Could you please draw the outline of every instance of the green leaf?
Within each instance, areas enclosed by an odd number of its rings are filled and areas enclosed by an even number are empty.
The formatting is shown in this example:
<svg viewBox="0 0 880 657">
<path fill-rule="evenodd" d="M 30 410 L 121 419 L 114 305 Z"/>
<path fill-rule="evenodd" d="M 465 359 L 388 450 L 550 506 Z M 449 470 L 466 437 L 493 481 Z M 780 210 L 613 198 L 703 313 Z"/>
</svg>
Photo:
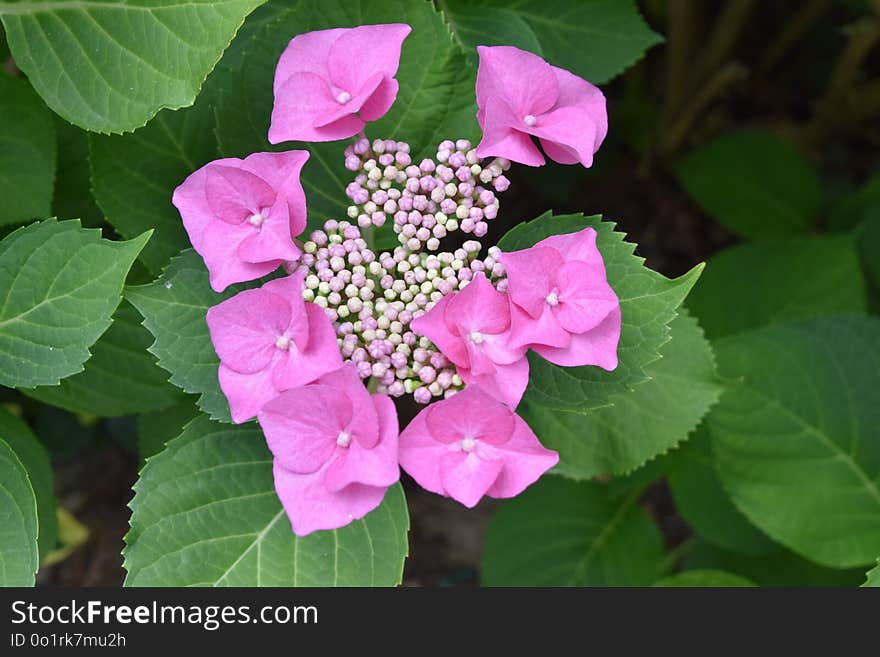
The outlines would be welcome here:
<svg viewBox="0 0 880 657">
<path fill-rule="evenodd" d="M 138 450 L 142 462 L 148 458 L 160 452 L 164 449 L 167 442 L 180 435 L 187 424 L 200 413 L 191 396 L 183 396 L 183 398 L 174 405 L 162 411 L 140 414 L 137 419 Z"/>
<path fill-rule="evenodd" d="M 556 477 L 545 477 L 518 497 L 505 502 L 496 513 L 489 526 L 482 566 L 482 583 L 487 586 L 644 586 L 656 581 L 664 571 L 664 561 L 661 534 L 646 512 L 637 505 L 638 491 L 622 498 L 610 495 L 607 487 L 591 482 L 576 482 Z"/>
<path fill-rule="evenodd" d="M 649 29 L 632 0 L 582 0 L 576 3 L 565 0 L 521 0 L 514 2 L 503 0 L 442 0 L 440 4 L 453 26 L 454 31 L 474 59 L 476 45 L 510 45 L 539 54 L 555 66 L 564 68 L 597 84 L 606 82 L 640 59 L 648 48 L 662 41 L 661 37 Z"/>
<path fill-rule="evenodd" d="M 611 396 L 631 390 L 636 385 L 648 380 L 645 367 L 660 358 L 660 349 L 669 339 L 669 324 L 676 315 L 676 310 L 698 278 L 703 267 L 699 265 L 678 279 L 669 279 L 645 267 L 644 259 L 633 255 L 635 245 L 623 240 L 625 234 L 613 231 L 614 223 L 601 221 L 599 216 L 568 215 L 556 216 L 546 213 L 533 221 L 517 225 L 500 240 L 499 246 L 504 252 L 527 248 L 550 235 L 575 232 L 591 225 L 597 232 L 597 245 L 604 259 L 608 280 L 620 299 L 622 318 L 622 330 L 618 350 L 619 365 L 615 371 L 608 372 L 597 367 L 558 367 L 545 361 L 533 353 L 529 354 L 531 371 L 526 400 L 550 408 L 582 412 L 607 405 Z"/>
<path fill-rule="evenodd" d="M 608 397 L 609 406 L 592 410 L 583 414 L 549 409 L 526 399 L 517 411 L 527 421 L 546 447 L 557 450 L 561 458 L 554 472 L 577 479 L 585 479 L 601 474 L 621 474 L 632 471 L 651 459 L 685 440 L 720 395 L 720 387 L 716 381 L 712 352 L 695 319 L 684 314 L 671 322 L 672 339 L 659 350 L 663 358 L 647 366 L 646 372 L 650 380 L 630 391 Z"/>
<path fill-rule="evenodd" d="M 41 558 L 55 548 L 57 533 L 56 502 L 53 486 L 53 474 L 48 454 L 41 442 L 23 421 L 0 406 L 0 439 L 4 440 L 16 455 L 27 473 L 36 501 L 39 535 L 39 550 Z"/>
<path fill-rule="evenodd" d="M 707 570 L 690 570 L 666 577 L 654 583 L 654 587 L 685 587 L 689 588 L 700 587 L 720 588 L 743 587 L 754 587 L 754 583 L 738 575 L 723 571 L 705 569 Z"/>
<path fill-rule="evenodd" d="M 88 133 L 55 116 L 55 124 L 58 140 L 58 159 L 54 195 L 52 206 L 52 214 L 64 218 L 79 218 L 85 227 L 100 227 L 104 215 L 97 206 L 90 189 L 88 157 Z"/>
<path fill-rule="evenodd" d="M 126 586 L 390 586 L 400 583 L 407 549 L 408 513 L 400 485 L 390 488 L 383 503 L 363 519 L 337 530 L 317 532 L 301 539 L 295 536 L 273 488 L 272 459 L 258 427 L 221 425 L 200 417 L 188 425 L 182 434 L 148 462 L 135 486 L 131 524 L 125 550 Z"/>
<path fill-rule="evenodd" d="M 152 284 L 127 288 L 126 297 L 138 310 L 145 319 L 143 323 L 156 340 L 148 350 L 157 357 L 159 365 L 172 374 L 169 381 L 188 393 L 199 394 L 198 406 L 212 418 L 231 422 L 228 404 L 219 386 L 217 375 L 219 360 L 213 347 L 205 317 L 209 308 L 234 295 L 240 290 L 240 286 L 231 287 L 221 294 L 216 293 L 210 288 L 207 271 L 201 258 L 193 250 L 188 250 L 172 260 L 166 271 Z"/>
<path fill-rule="evenodd" d="M 865 582 L 862 586 L 867 587 L 880 587 L 880 559 L 878 559 L 878 565 L 869 571 L 866 575 L 867 578 Z"/>
<path fill-rule="evenodd" d="M 246 49 L 236 79 L 223 86 L 217 116 L 217 135 L 223 155 L 242 157 L 254 151 L 308 149 L 312 155 L 301 176 L 308 201 L 310 225 L 318 225 L 328 218 L 342 218 L 349 204 L 344 188 L 355 176 L 344 167 L 343 143 L 269 145 L 267 137 L 273 103 L 273 79 L 279 57 L 292 37 L 311 30 L 379 23 L 404 22 L 412 26 L 413 31 L 404 42 L 397 77 L 400 87 L 396 102 L 386 116 L 366 127 L 369 137 L 401 140 L 410 143 L 415 158 L 432 150 L 444 139 L 474 138 L 477 133 L 475 98 L 474 94 L 475 72 L 468 64 L 443 19 L 430 2 L 405 0 L 328 2 L 324 0 L 304 0 L 258 31 Z"/>
<path fill-rule="evenodd" d="M 190 245 L 179 214 L 171 200 L 174 189 L 191 173 L 218 155 L 213 129 L 213 104 L 209 94 L 201 96 L 195 106 L 181 111 L 163 111 L 146 127 L 132 134 L 109 136 L 91 135 L 89 141 L 92 184 L 96 200 L 113 226 L 123 236 L 128 238 L 154 228 L 155 234 L 139 257 L 153 275 L 158 274 L 171 258 Z"/>
<path fill-rule="evenodd" d="M 880 254 L 880 218 L 880 206 L 878 206 L 878 214 L 864 221 L 856 232 L 856 240 L 864 269 L 876 292 L 880 292 Z"/>
<path fill-rule="evenodd" d="M 814 167 L 790 143 L 771 134 L 754 131 L 742 131 L 724 135 L 698 148 L 677 164 L 676 175 L 685 190 L 705 212 L 739 236 L 750 239 L 763 239 L 800 233 L 813 224 L 821 205 L 820 182 Z"/>
<path fill-rule="evenodd" d="M 866 303 L 865 286 L 852 235 L 830 237 L 806 237 L 739 245 L 725 250 L 710 258 L 705 272 L 689 296 L 686 304 L 697 316 L 710 338 L 714 339 L 765 325 L 832 314 L 865 312 Z"/>
<path fill-rule="evenodd" d="M 24 466 L 9 445 L 0 436 L 0 587 L 34 586 L 35 574 L 39 566 L 37 505 L 33 490 Z"/>
<path fill-rule="evenodd" d="M 51 114 L 33 91 L 27 81 L 13 78 L 0 70 L 0 199 L 4 200 L 0 206 L 0 225 L 20 223 L 49 216 L 56 163 L 56 151 L 55 130 Z"/>
<path fill-rule="evenodd" d="M 880 369 L 880 320 L 854 317 L 833 317 L 765 328 L 716 341 L 719 372 L 731 380 L 728 387 L 708 417 L 719 476 L 735 504 L 750 520 L 772 538 L 819 564 L 843 569 L 873 562 L 880 539 L 880 389 L 877 385 L 877 373 Z"/>
<path fill-rule="evenodd" d="M 701 425 L 690 440 L 671 455 L 668 482 L 677 510 L 684 520 L 703 538 L 716 545 L 729 550 L 749 555 L 759 555 L 780 550 L 779 546 L 749 522 L 733 504 L 719 481 L 712 452 L 709 432 Z"/>
<path fill-rule="evenodd" d="M 59 222 L 51 219 L 18 229 L 0 242 L 0 384 L 11 387 L 28 387 L 57 384 L 61 379 L 81 371 L 89 355 L 89 349 L 110 325 L 112 315 L 120 301 L 123 282 L 134 260 L 149 238 L 148 232 L 128 242 L 111 242 L 100 238 L 100 231 L 82 229 L 78 221 Z"/>
<path fill-rule="evenodd" d="M 88 130 L 105 133 L 130 131 L 144 125 L 162 108 L 178 109 L 192 104 L 202 84 L 248 14 L 266 0 L 130 0 L 123 2 L 108 0 L 56 0 L 52 2 L 0 2 L 0 13 L 14 59 L 49 107 L 68 121 Z"/>
<path fill-rule="evenodd" d="M 118 309 L 109 328 L 93 347 L 93 357 L 86 362 L 84 371 L 66 379 L 56 386 L 43 386 L 30 390 L 24 390 L 25 394 L 46 403 L 74 412 L 104 417 L 114 417 L 167 408 L 178 400 L 179 392 L 167 382 L 168 376 L 156 363 L 147 350 L 152 342 L 152 336 L 141 324 L 141 317 L 129 304 L 122 304 Z"/>
<path fill-rule="evenodd" d="M 849 230 L 864 222 L 880 216 L 880 171 L 872 175 L 866 182 L 853 193 L 847 196 L 832 208 L 826 220 L 826 224 L 829 229 L 841 231 Z"/>
<path fill-rule="evenodd" d="M 864 569 L 836 570 L 817 565 L 787 550 L 782 549 L 758 556 L 743 555 L 721 549 L 703 541 L 698 540 L 689 546 L 682 561 L 684 566 L 689 569 L 707 569 L 722 570 L 740 575 L 762 587 L 848 587 L 857 586 L 864 581 Z"/>
</svg>

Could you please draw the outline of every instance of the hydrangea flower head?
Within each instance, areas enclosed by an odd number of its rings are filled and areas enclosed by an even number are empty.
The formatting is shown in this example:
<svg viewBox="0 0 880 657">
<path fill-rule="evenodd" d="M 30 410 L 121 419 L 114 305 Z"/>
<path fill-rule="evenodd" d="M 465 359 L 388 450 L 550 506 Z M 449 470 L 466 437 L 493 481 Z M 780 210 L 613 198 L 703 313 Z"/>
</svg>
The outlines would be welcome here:
<svg viewBox="0 0 880 657">
<path fill-rule="evenodd" d="M 298 35 L 292 39 L 279 60 L 274 81 L 275 98 L 268 140 L 275 143 L 292 140 L 316 142 L 336 140 L 351 137 L 362 131 L 366 122 L 379 119 L 388 111 L 397 97 L 398 83 L 395 77 L 398 68 L 402 44 L 412 28 L 405 24 L 383 24 L 315 31 Z"/>
<path fill-rule="evenodd" d="M 348 364 L 336 371 L 325 375 L 313 383 L 284 392 L 261 408 L 258 417 L 274 460 L 273 470 L 276 489 L 295 533 L 301 537 L 317 530 L 338 528 L 364 516 L 380 504 L 388 488 L 399 480 L 398 451 L 398 420 L 394 404 L 387 396 L 369 393 L 363 385 L 353 365 Z"/>
<path fill-rule="evenodd" d="M 193 173 L 174 191 L 173 202 L 179 211 L 192 246 L 203 258 L 208 269 L 212 288 L 219 293 L 231 284 L 257 279 L 275 270 L 283 261 L 296 261 L 301 253 L 292 240 L 304 230 L 306 223 L 306 199 L 299 179 L 302 167 L 309 158 L 308 151 L 294 150 L 282 153 L 255 153 L 244 159 L 226 158 L 212 161 Z"/>
<path fill-rule="evenodd" d="M 477 386 L 468 386 L 465 390 L 426 408 L 417 415 L 400 436 L 400 466 L 425 489 L 455 499 L 468 507 L 473 507 L 485 495 L 497 498 L 515 497 L 558 462 L 558 454 L 543 447 L 525 421 L 503 404 Z"/>
<path fill-rule="evenodd" d="M 491 284 L 483 272 L 479 272 L 462 291 L 441 298 L 432 309 L 412 322 L 413 331 L 430 339 L 456 367 L 458 372 L 466 383 L 480 384 L 488 392 L 513 407 L 518 404 L 528 383 L 528 361 L 524 358 L 526 346 L 513 346 L 510 341 L 511 316 L 507 297 Z"/>
<path fill-rule="evenodd" d="M 496 156 L 531 166 L 543 166 L 545 159 L 531 137 L 537 137 L 545 154 L 554 161 L 564 164 L 579 163 L 588 168 L 607 133 L 607 116 L 604 96 L 599 89 L 585 80 L 565 70 L 552 66 L 538 56 L 511 46 L 480 47 L 476 90 L 478 109 L 477 119 L 483 132 L 483 138 L 476 151 L 480 157 Z"/>
<path fill-rule="evenodd" d="M 618 297 L 607 282 L 603 259 L 596 245 L 596 231 L 589 227 L 575 233 L 551 236 L 524 250 L 500 254 L 506 272 L 511 316 L 511 343 L 516 346 L 532 348 L 545 359 L 562 366 L 597 365 L 609 371 L 617 367 L 617 349 L 621 328 L 621 315 Z"/>
<path fill-rule="evenodd" d="M 297 274 L 267 282 L 260 289 L 246 290 L 208 310 L 206 319 L 215 349 L 221 360 L 218 375 L 221 388 L 228 400 L 233 421 L 240 423 L 255 417 L 261 407 L 284 391 L 310 382 L 343 365 L 332 323 L 321 308 L 314 304 L 306 304 L 302 298 L 303 274 Z"/>
</svg>

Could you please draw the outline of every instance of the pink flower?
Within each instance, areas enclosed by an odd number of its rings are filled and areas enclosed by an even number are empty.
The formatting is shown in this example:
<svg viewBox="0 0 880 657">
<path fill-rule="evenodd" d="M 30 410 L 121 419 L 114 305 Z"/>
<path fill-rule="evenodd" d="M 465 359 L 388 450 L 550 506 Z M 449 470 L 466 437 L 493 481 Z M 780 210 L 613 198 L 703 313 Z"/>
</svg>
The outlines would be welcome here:
<svg viewBox="0 0 880 657">
<path fill-rule="evenodd" d="M 526 348 L 522 346 L 512 347 L 509 341 L 511 320 L 509 304 L 505 295 L 497 291 L 481 271 L 462 291 L 442 297 L 430 311 L 411 322 L 411 329 L 417 334 L 428 337 L 455 366 L 459 374 L 467 384 L 480 384 L 486 391 L 514 408 L 519 402 L 528 383 L 528 362 L 524 357 Z"/>
<path fill-rule="evenodd" d="M 315 31 L 295 36 L 282 54 L 276 70 L 274 85 L 275 98 L 268 140 L 273 143 L 294 140 L 317 142 L 348 138 L 362 131 L 366 122 L 379 119 L 388 111 L 397 97 L 398 83 L 394 77 L 398 68 L 402 43 L 412 29 L 407 24 L 385 24 Z"/>
<path fill-rule="evenodd" d="M 388 396 L 368 393 L 352 364 L 346 364 L 343 368 L 321 377 L 317 382 L 284 392 L 260 410 L 258 417 L 269 447 L 273 454 L 275 487 L 296 534 L 303 536 L 317 530 L 338 528 L 364 516 L 380 504 L 388 487 L 398 481 L 398 420 L 393 402 Z"/>
<path fill-rule="evenodd" d="M 465 390 L 447 399 L 435 403 L 420 412 L 400 435 L 400 466 L 424 488 L 432 492 L 453 498 L 468 507 L 474 507 L 484 494 L 496 498 L 509 498 L 519 494 L 558 462 L 558 454 L 543 447 L 527 424 L 505 405 L 475 386 L 468 386 Z"/>
<path fill-rule="evenodd" d="M 309 152 L 295 150 L 282 153 L 255 153 L 244 159 L 226 158 L 213 161 L 191 174 L 173 193 L 173 202 L 179 211 L 193 247 L 203 258 L 208 269 L 212 288 L 219 293 L 231 284 L 259 278 L 273 271 L 284 261 L 296 261 L 301 253 L 291 240 L 305 229 L 306 221 L 306 200 L 299 178 L 302 167 L 309 157 Z"/>
<path fill-rule="evenodd" d="M 618 297 L 608 283 L 602 257 L 596 246 L 596 231 L 589 227 L 575 233 L 550 236 L 529 249 L 501 254 L 500 258 L 507 275 L 511 314 L 511 344 L 520 347 L 530 347 L 546 359 L 560 366 L 597 365 L 609 371 L 617 367 L 617 349 L 621 328 L 621 315 Z"/>
<path fill-rule="evenodd" d="M 218 376 L 221 388 L 228 400 L 233 421 L 240 423 L 253 418 L 262 406 L 284 391 L 310 382 L 343 365 L 332 323 L 320 307 L 302 300 L 303 273 L 268 281 L 260 289 L 246 290 L 208 310 L 206 318 L 214 347 L 221 361 Z"/>
<path fill-rule="evenodd" d="M 489 47 L 481 46 L 477 48 L 480 58 L 476 86 L 478 110 L 477 119 L 483 131 L 483 138 L 477 148 L 479 158 L 497 156 L 532 166 L 544 165 L 544 158 L 531 137 L 537 137 L 546 155 L 555 161 L 564 164 L 580 163 L 588 168 L 607 133 L 607 118 L 604 95 L 595 86 L 565 70 L 552 66 L 536 55 L 508 46 Z"/>
</svg>

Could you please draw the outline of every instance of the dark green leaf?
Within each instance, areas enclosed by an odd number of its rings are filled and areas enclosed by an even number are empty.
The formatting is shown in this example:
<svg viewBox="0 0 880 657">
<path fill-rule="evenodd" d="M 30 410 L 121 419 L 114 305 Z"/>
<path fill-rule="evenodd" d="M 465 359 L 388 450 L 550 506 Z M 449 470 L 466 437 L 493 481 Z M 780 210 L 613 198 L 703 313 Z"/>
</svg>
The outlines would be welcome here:
<svg viewBox="0 0 880 657">
<path fill-rule="evenodd" d="M 0 436 L 0 586 L 6 587 L 21 586 L 33 586 L 36 572 L 39 566 L 37 505 L 27 472 L 19 459 L 7 443 Z"/>
<path fill-rule="evenodd" d="M 654 583 L 654 587 L 685 587 L 689 588 L 700 587 L 722 588 L 741 587 L 751 587 L 756 585 L 752 582 L 738 575 L 718 570 L 690 570 L 666 577 Z"/>
</svg>

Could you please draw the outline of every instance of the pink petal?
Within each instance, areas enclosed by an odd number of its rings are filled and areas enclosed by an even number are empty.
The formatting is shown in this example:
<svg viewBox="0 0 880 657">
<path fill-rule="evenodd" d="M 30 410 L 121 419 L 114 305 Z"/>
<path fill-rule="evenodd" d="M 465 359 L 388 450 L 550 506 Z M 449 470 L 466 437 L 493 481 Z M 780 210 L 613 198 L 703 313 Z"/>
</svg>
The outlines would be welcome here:
<svg viewBox="0 0 880 657">
<path fill-rule="evenodd" d="M 509 307 L 506 295 L 496 290 L 483 273 L 476 274 L 468 285 L 461 291 L 453 295 L 445 309 L 444 316 L 449 324 L 460 327 L 462 336 L 475 332 L 490 334 L 499 334 L 508 330 L 510 323 Z"/>
<path fill-rule="evenodd" d="M 381 85 L 384 79 L 382 73 L 376 73 L 365 80 L 361 88 L 351 95 L 350 99 L 343 103 L 338 100 L 339 92 L 334 92 L 335 105 L 316 121 L 315 128 L 322 128 L 345 118 L 349 115 L 355 114 L 359 112 L 361 107 L 371 98 L 374 93 Z"/>
<path fill-rule="evenodd" d="M 249 155 L 242 163 L 250 171 L 259 176 L 287 199 L 290 222 L 290 235 L 295 238 L 302 233 L 306 226 L 306 198 L 300 180 L 301 170 L 310 157 L 309 152 L 304 150 L 292 150 L 283 152 L 260 152 Z"/>
<path fill-rule="evenodd" d="M 576 106 L 586 112 L 595 126 L 594 137 L 593 154 L 598 150 L 607 133 L 608 125 L 606 106 L 606 100 L 601 90 L 587 81 L 561 68 L 552 67 L 557 79 L 559 92 L 556 105 L 558 107 Z"/>
<path fill-rule="evenodd" d="M 325 464 L 337 448 L 337 438 L 348 426 L 354 413 L 352 401 L 335 387 L 318 384 L 313 384 L 286 391 L 264 405 L 257 416 L 269 447 L 277 462 L 293 472 L 304 473 L 315 472 Z"/>
<path fill-rule="evenodd" d="M 345 109 L 334 97 L 327 81 L 312 73 L 295 73 L 284 83 L 276 94 L 268 137 L 270 142 L 274 144 L 286 141 L 332 141 L 353 136 L 362 130 L 365 124 L 363 120 L 353 114 L 345 114 L 352 109 Z"/>
<path fill-rule="evenodd" d="M 578 107 L 559 107 L 537 118 L 537 122 L 534 126 L 527 128 L 528 133 L 540 138 L 544 142 L 551 142 L 557 144 L 566 150 L 562 155 L 562 163 L 569 163 L 576 153 L 579 162 L 586 167 L 591 166 L 597 140 L 596 135 L 597 127 L 590 113 Z"/>
<path fill-rule="evenodd" d="M 330 49 L 338 38 L 350 30 L 346 28 L 334 28 L 303 33 L 296 36 L 291 40 L 279 59 L 275 74 L 273 86 L 274 95 L 278 96 L 281 88 L 284 84 L 294 73 L 310 72 L 326 79 L 329 77 L 327 65 Z"/>
<path fill-rule="evenodd" d="M 479 46 L 477 49 L 479 57 L 476 90 L 478 106 L 482 108 L 503 102 L 521 119 L 528 115 L 536 116 L 544 113 L 553 107 L 559 94 L 558 82 L 551 66 L 537 55 L 509 46 L 499 46 L 493 47 Z"/>
<path fill-rule="evenodd" d="M 500 157 L 529 166 L 541 166 L 545 163 L 545 159 L 528 134 L 512 127 L 514 121 L 506 107 L 493 104 L 483 110 L 483 120 L 479 123 L 483 131 L 483 136 L 476 150 L 479 158 Z"/>
<path fill-rule="evenodd" d="M 517 361 L 507 365 L 496 365 L 494 373 L 476 376 L 468 370 L 459 370 L 460 375 L 469 388 L 476 387 L 512 408 L 516 408 L 520 401 L 528 384 L 529 372 L 528 360 L 524 357 Z"/>
<path fill-rule="evenodd" d="M 347 92 L 353 96 L 360 91 L 368 79 L 377 73 L 392 79 L 397 74 L 401 52 L 402 43 L 411 31 L 411 26 L 404 24 L 383 24 L 381 25 L 364 25 L 347 30 L 331 45 L 328 55 L 327 66 L 331 82 L 340 90 Z"/>
<path fill-rule="evenodd" d="M 588 227 L 576 232 L 552 235 L 538 242 L 534 247 L 550 247 L 556 249 L 566 261 L 574 260 L 604 266 L 602 257 L 597 247 L 596 242 L 597 235 L 595 229 Z"/>
<path fill-rule="evenodd" d="M 621 316 L 619 307 L 614 310 L 595 328 L 585 333 L 573 334 L 570 345 L 565 348 L 556 348 L 544 346 L 533 346 L 534 350 L 547 360 L 555 364 L 566 367 L 590 365 L 596 365 L 608 371 L 614 370 L 618 365 L 617 350 L 621 327 Z"/>
<path fill-rule="evenodd" d="M 336 457 L 328 467 L 325 473 L 324 483 L 329 491 L 339 491 L 351 484 L 356 483 L 385 487 L 393 485 L 399 478 L 398 453 L 398 421 L 395 405 L 389 397 L 375 393 L 372 397 L 379 419 L 380 440 L 371 448 L 365 448 L 360 441 L 353 440 L 347 448 L 338 448 Z"/>
<path fill-rule="evenodd" d="M 290 308 L 289 321 L 283 334 L 292 339 L 300 351 L 307 349 L 310 342 L 310 316 L 307 312 L 308 306 L 302 297 L 302 292 L 304 285 L 305 273 L 299 272 L 293 274 L 268 281 L 262 285 L 261 289 L 274 294 L 286 300 Z M 325 314 L 323 318 L 329 322 Z"/>
<path fill-rule="evenodd" d="M 559 303 L 555 311 L 561 325 L 569 333 L 583 333 L 596 327 L 610 312 L 619 307 L 618 298 L 605 279 L 604 267 L 595 267 L 583 262 L 571 261 L 561 267 L 558 274 L 560 288 Z"/>
<path fill-rule="evenodd" d="M 549 305 L 545 304 L 539 317 L 535 319 L 512 302 L 510 310 L 511 314 L 511 329 L 509 338 L 511 346 L 516 347 L 527 348 L 537 344 L 542 344 L 555 347 L 566 347 L 570 342 L 570 334 L 562 327 L 553 310 Z"/>
<path fill-rule="evenodd" d="M 290 521 L 294 533 L 300 536 L 305 536 L 315 531 L 339 528 L 361 518 L 380 505 L 385 495 L 387 488 L 353 484 L 337 492 L 328 491 L 323 482 L 324 472 L 320 470 L 309 474 L 297 474 L 285 469 L 277 460 L 273 466 L 275 488 Z"/>
<path fill-rule="evenodd" d="M 210 210 L 216 218 L 231 224 L 239 224 L 251 216 L 271 207 L 276 199 L 276 193 L 268 183 L 258 176 L 237 166 L 227 166 L 209 163 L 206 167 L 205 188 L 205 196 Z"/>
<path fill-rule="evenodd" d="M 434 343 L 449 360 L 458 365 L 468 367 L 469 359 L 465 343 L 460 336 L 452 332 L 446 320 L 446 309 L 453 295 L 447 295 L 441 299 L 427 312 L 411 322 L 410 327 L 415 334 L 426 337 Z"/>
<path fill-rule="evenodd" d="M 359 441 L 364 448 L 372 448 L 376 445 L 380 438 L 378 414 L 370 394 L 357 373 L 356 367 L 351 363 L 346 363 L 339 369 L 324 375 L 319 379 L 319 383 L 332 386 L 341 394 L 346 395 L 352 402 L 354 413 L 349 423 L 344 427 L 351 435 L 353 441 Z"/>
<path fill-rule="evenodd" d="M 272 383 L 270 368 L 250 374 L 242 374 L 233 370 L 221 363 L 218 369 L 218 378 L 220 387 L 228 402 L 232 419 L 236 423 L 242 423 L 254 418 L 264 405 L 278 396 L 279 392 Z"/>
<path fill-rule="evenodd" d="M 275 340 L 286 331 L 290 321 L 291 313 L 289 303 L 279 296 L 262 289 L 242 291 L 208 310 L 206 318 L 214 348 L 223 363 L 237 372 L 251 374 L 266 368 L 276 351 Z"/>
<path fill-rule="evenodd" d="M 547 297 L 553 290 L 557 273 L 564 261 L 558 250 L 549 247 L 535 246 L 528 249 L 500 254 L 500 260 L 505 269 L 508 281 L 507 293 L 511 301 L 534 318 L 539 318 L 547 304 Z"/>
<path fill-rule="evenodd" d="M 222 292 L 230 285 L 260 278 L 272 272 L 282 264 L 284 260 L 276 259 L 258 263 L 247 263 L 238 256 L 238 245 L 251 233 L 249 224 L 233 226 L 221 221 L 215 221 L 204 230 L 201 248 L 195 250 L 202 256 L 208 270 L 211 287 L 217 292 Z"/>
<path fill-rule="evenodd" d="M 494 449 L 503 456 L 504 466 L 500 474 L 486 493 L 495 498 L 509 498 L 518 495 L 548 470 L 556 465 L 560 459 L 558 453 L 544 448 L 524 420 L 516 416 L 516 428 L 510 441 Z"/>
<path fill-rule="evenodd" d="M 314 304 L 305 304 L 304 311 L 307 315 L 309 340 L 304 350 L 291 348 L 284 359 L 280 360 L 273 371 L 273 383 L 278 390 L 285 390 L 310 383 L 324 375 L 341 368 L 343 364 L 334 329 L 329 319 L 321 308 Z"/>
<path fill-rule="evenodd" d="M 492 486 L 501 473 L 504 463 L 501 459 L 484 460 L 472 452 L 452 451 L 442 455 L 439 466 L 441 482 L 445 493 L 468 508 L 473 508 Z"/>
<path fill-rule="evenodd" d="M 287 200 L 284 196 L 279 195 L 276 202 L 269 210 L 262 213 L 263 223 L 258 227 L 253 227 L 251 233 L 240 242 L 237 251 L 238 256 L 245 262 L 258 263 L 279 259 L 283 260 L 294 261 L 299 258 L 300 250 L 294 245 L 290 231 L 290 216 Z"/>
<path fill-rule="evenodd" d="M 422 410 L 406 427 L 400 435 L 399 442 L 399 457 L 400 467 L 407 473 L 424 489 L 440 495 L 445 495 L 443 486 L 440 480 L 439 465 L 440 458 L 450 449 L 450 445 L 437 440 L 428 429 L 426 419 L 429 411 L 442 401 L 436 403 Z"/>
<path fill-rule="evenodd" d="M 515 427 L 513 412 L 477 386 L 468 386 L 465 390 L 441 401 L 436 402 L 420 413 L 425 415 L 425 426 L 430 435 L 437 441 L 448 444 L 457 442 L 467 437 L 493 444 L 501 444 L 509 439 Z"/>
<path fill-rule="evenodd" d="M 367 121 L 373 121 L 377 120 L 386 114 L 396 100 L 399 89 L 399 84 L 396 79 L 385 77 L 365 102 L 361 106 L 359 114 L 361 118 Z"/>
</svg>

